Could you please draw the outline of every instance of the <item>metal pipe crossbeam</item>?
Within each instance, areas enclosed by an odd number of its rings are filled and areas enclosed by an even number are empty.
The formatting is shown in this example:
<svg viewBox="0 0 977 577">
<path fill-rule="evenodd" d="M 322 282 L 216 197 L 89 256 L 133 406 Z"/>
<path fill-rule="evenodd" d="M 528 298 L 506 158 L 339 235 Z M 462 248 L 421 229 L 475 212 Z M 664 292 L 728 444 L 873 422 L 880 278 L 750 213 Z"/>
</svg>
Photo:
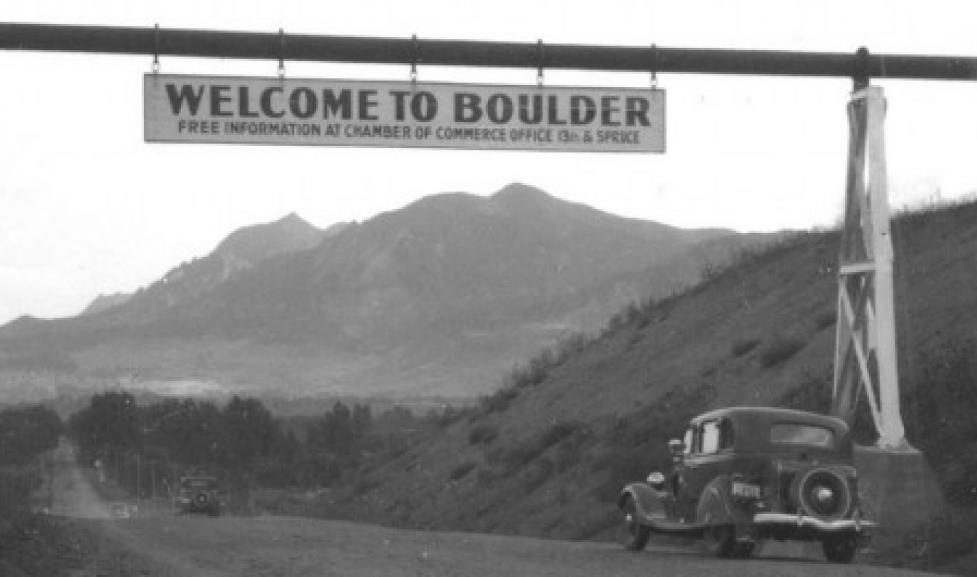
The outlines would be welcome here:
<svg viewBox="0 0 977 577">
<path fill-rule="evenodd" d="M 261 59 L 330 62 L 409 64 L 586 70 L 749 75 L 774 75 L 853 78 L 863 83 L 869 78 L 940 80 L 977 80 L 977 57 L 870 54 L 864 48 L 854 53 L 742 50 L 555 44 L 548 44 L 540 51 L 538 43 L 334 36 L 181 29 L 0 23 L 0 49 L 223 58 Z"/>
</svg>

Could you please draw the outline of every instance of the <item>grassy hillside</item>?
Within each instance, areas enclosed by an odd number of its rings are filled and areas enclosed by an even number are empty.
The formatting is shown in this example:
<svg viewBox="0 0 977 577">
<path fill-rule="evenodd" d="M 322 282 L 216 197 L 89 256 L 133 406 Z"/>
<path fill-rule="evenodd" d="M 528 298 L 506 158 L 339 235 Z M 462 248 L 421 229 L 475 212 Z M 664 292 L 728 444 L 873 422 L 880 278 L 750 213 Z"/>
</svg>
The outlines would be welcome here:
<svg viewBox="0 0 977 577">
<path fill-rule="evenodd" d="M 705 281 L 679 296 L 634 305 L 617 315 L 599 337 L 572 340 L 517 369 L 494 395 L 398 456 L 377 460 L 338 495 L 318 504 L 320 513 L 420 527 L 442 527 L 573 538 L 608 536 L 618 522 L 612 501 L 623 482 L 639 479 L 667 462 L 664 440 L 679 433 L 687 416 L 722 405 L 790 405 L 816 409 L 829 399 L 834 337 L 838 235 L 832 232 L 799 234 L 762 253 L 744 254 L 735 265 L 711 273 Z M 901 376 L 909 440 L 926 451 L 954 505 L 977 506 L 976 431 L 969 417 L 977 408 L 977 229 L 977 202 L 900 216 L 892 223 L 897 263 L 895 274 Z"/>
</svg>

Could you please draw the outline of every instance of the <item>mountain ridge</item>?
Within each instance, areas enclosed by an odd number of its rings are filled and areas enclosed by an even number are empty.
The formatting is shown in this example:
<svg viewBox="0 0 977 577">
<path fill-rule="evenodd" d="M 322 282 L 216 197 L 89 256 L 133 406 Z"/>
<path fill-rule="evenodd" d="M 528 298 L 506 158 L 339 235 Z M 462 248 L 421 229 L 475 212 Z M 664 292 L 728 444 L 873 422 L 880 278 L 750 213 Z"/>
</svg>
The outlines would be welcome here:
<svg viewBox="0 0 977 577">
<path fill-rule="evenodd" d="M 533 187 L 514 183 L 487 198 L 460 192 L 431 195 L 363 222 L 318 229 L 292 213 L 272 222 L 241 228 L 228 235 L 210 254 L 182 263 L 123 303 L 90 315 L 0 328 L 0 341 L 13 350 L 8 359 L 44 344 L 56 357 L 86 373 L 112 374 L 126 366 L 154 379 L 199 377 L 246 389 L 262 387 L 301 392 L 476 395 L 488 389 L 507 368 L 530 351 L 578 331 L 595 329 L 621 303 L 648 295 L 663 295 L 696 280 L 704 263 L 731 258 L 733 249 L 770 237 L 743 236 L 720 229 L 685 230 L 658 223 L 620 217 L 583 205 L 561 200 Z"/>
</svg>

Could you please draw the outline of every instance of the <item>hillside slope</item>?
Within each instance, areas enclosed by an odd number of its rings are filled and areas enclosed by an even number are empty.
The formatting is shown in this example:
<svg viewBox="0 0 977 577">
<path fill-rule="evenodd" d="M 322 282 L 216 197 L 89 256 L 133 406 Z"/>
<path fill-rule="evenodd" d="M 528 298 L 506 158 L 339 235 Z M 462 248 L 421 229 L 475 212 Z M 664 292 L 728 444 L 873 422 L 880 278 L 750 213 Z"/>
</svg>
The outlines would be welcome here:
<svg viewBox="0 0 977 577">
<path fill-rule="evenodd" d="M 529 365 L 534 368 L 431 437 L 419 439 L 408 452 L 364 470 L 342 496 L 323 509 L 330 514 L 419 527 L 452 528 L 578 538 L 605 535 L 618 522 L 612 501 L 624 482 L 639 479 L 668 463 L 664 440 L 678 435 L 687 416 L 718 406 L 797 404 L 820 407 L 829 396 L 834 337 L 838 236 L 834 233 L 809 233 L 796 236 L 767 251 L 750 255 L 681 295 L 630 308 L 614 319 L 600 338 Z M 895 274 L 901 375 L 909 440 L 928 450 L 946 488 L 957 487 L 956 503 L 969 505 L 977 485 L 962 463 L 973 463 L 974 440 L 966 413 L 977 406 L 977 365 L 967 355 L 947 356 L 954 343 L 975 342 L 977 329 L 977 203 L 902 217 L 892 223 L 897 263 Z M 926 430 L 941 428 L 962 438 L 943 443 Z M 953 362 L 969 368 L 956 372 L 961 381 L 941 379 Z M 930 397 L 930 388 L 949 382 L 950 391 L 941 398 Z"/>
</svg>

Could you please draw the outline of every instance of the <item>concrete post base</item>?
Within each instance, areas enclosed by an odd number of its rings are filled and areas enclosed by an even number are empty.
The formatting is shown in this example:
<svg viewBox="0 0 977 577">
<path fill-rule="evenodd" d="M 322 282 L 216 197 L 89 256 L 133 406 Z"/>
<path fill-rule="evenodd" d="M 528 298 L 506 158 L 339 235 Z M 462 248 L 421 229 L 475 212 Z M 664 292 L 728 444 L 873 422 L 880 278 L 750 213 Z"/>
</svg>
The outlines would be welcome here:
<svg viewBox="0 0 977 577">
<path fill-rule="evenodd" d="M 867 518 L 881 524 L 875 532 L 869 550 L 881 556 L 894 555 L 923 557 L 927 555 L 927 537 L 933 524 L 946 514 L 946 505 L 934 473 L 921 452 L 908 446 L 897 450 L 869 447 L 856 447 L 855 459 L 859 475 L 859 496 L 862 510 Z"/>
</svg>

